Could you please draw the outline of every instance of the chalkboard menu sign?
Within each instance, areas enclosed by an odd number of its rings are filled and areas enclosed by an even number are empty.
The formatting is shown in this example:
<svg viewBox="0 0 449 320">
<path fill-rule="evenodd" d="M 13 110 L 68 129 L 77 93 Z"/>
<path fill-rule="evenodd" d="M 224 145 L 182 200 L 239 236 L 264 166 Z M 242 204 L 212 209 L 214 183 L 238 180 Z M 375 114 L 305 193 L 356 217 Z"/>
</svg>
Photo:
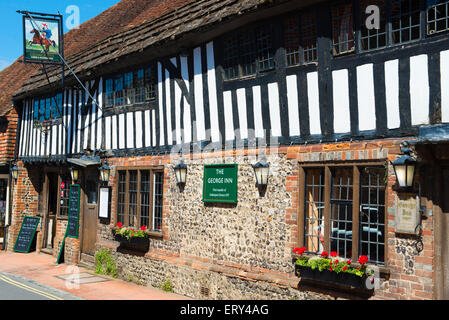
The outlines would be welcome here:
<svg viewBox="0 0 449 320">
<path fill-rule="evenodd" d="M 34 217 L 30 217 L 26 216 L 24 219 L 17 239 L 13 250 L 16 252 L 25 253 L 29 253 L 32 244 L 35 237 L 36 230 L 40 221 L 40 218 Z"/>
<path fill-rule="evenodd" d="M 80 202 L 80 193 L 81 189 L 80 185 L 71 185 L 69 193 L 69 204 L 68 223 L 68 227 L 67 236 L 71 238 L 79 238 L 79 224 Z"/>
<path fill-rule="evenodd" d="M 231 203 L 236 204 L 238 201 L 237 192 L 238 166 L 236 163 L 231 165 L 206 165 L 204 169 L 203 200 L 204 202 L 227 203 Z"/>
</svg>

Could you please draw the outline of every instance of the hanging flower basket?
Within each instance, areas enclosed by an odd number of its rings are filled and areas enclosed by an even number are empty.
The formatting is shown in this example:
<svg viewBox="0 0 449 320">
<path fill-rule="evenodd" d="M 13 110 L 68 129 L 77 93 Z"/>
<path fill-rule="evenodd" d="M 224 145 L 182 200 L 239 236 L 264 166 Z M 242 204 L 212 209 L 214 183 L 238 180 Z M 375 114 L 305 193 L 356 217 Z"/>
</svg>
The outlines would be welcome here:
<svg viewBox="0 0 449 320">
<path fill-rule="evenodd" d="M 353 264 L 351 260 L 339 260 L 336 252 L 332 252 L 330 258 L 328 253 L 324 251 L 320 257 L 312 257 L 312 258 L 304 256 L 305 248 L 295 248 L 294 253 L 299 255 L 295 265 L 295 275 L 304 280 L 326 285 L 332 284 L 341 287 L 345 287 L 349 289 L 373 290 L 368 285 L 374 281 L 371 272 L 367 271 L 367 266 L 368 258 L 365 256 L 361 256 L 358 261 L 358 265 Z"/>
</svg>

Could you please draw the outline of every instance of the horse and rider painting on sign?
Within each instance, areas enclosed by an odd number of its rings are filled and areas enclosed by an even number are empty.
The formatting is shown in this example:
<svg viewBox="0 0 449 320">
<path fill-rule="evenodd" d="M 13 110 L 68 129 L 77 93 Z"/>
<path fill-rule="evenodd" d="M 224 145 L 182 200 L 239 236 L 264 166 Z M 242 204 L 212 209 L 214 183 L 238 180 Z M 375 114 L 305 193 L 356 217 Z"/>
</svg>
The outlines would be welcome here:
<svg viewBox="0 0 449 320">
<path fill-rule="evenodd" d="M 60 62 L 60 58 L 57 52 L 60 52 L 60 36 L 61 34 L 60 29 L 61 25 L 59 20 L 37 18 L 31 19 L 28 17 L 24 17 L 24 49 L 25 51 L 24 56 L 25 60 L 39 62 L 45 62 L 56 63 Z"/>
</svg>

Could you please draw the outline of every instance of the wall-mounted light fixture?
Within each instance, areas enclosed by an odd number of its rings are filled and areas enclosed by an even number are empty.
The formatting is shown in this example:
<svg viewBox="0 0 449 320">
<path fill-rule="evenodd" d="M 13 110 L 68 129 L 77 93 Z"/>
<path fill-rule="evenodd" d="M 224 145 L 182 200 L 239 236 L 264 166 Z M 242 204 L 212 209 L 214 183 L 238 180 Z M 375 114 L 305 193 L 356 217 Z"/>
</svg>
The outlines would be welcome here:
<svg viewBox="0 0 449 320">
<path fill-rule="evenodd" d="M 187 166 L 182 159 L 181 160 L 178 165 L 175 166 L 174 169 L 177 181 L 177 184 L 182 186 L 186 184 L 187 168 Z"/>
<path fill-rule="evenodd" d="M 99 168 L 100 174 L 100 178 L 102 182 L 107 183 L 108 183 L 110 179 L 110 175 L 111 169 L 108 164 L 108 162 L 106 159 L 103 166 Z"/>
<path fill-rule="evenodd" d="M 265 156 L 263 156 L 263 157 L 259 162 L 254 165 L 253 164 L 253 168 L 255 173 L 257 184 L 258 187 L 265 187 L 268 185 L 268 181 L 270 172 L 270 167 L 266 160 Z"/>
<path fill-rule="evenodd" d="M 17 164 L 13 164 L 15 165 L 11 168 L 11 174 L 15 181 L 16 180 L 18 179 L 19 172 L 19 168 L 18 170 Z"/>
<path fill-rule="evenodd" d="M 412 151 L 409 147 L 409 143 L 404 141 L 401 145 L 401 151 L 403 154 L 402 156 L 392 163 L 395 173 L 399 187 L 403 189 L 410 189 L 413 187 L 417 161 L 411 156 Z"/>
<path fill-rule="evenodd" d="M 76 182 L 78 180 L 79 176 L 79 170 L 76 168 L 72 167 L 68 170 L 70 170 L 71 177 L 73 182 Z"/>
</svg>

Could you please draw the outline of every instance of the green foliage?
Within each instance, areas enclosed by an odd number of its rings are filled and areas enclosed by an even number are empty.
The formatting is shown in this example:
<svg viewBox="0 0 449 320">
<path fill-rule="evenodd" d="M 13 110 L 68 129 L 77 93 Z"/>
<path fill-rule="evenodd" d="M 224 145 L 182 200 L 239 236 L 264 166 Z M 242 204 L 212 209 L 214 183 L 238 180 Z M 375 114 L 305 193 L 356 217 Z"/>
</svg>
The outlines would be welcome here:
<svg viewBox="0 0 449 320">
<path fill-rule="evenodd" d="M 174 292 L 173 287 L 170 280 L 167 280 L 163 282 L 159 287 L 159 289 L 160 289 L 166 292 L 172 293 Z"/>
<path fill-rule="evenodd" d="M 118 227 L 114 229 L 114 233 L 117 235 L 119 235 L 126 238 L 128 240 L 130 240 L 132 238 L 147 238 L 150 236 L 149 235 L 146 229 L 144 230 L 133 230 L 135 229 L 129 227 L 127 228 L 118 228 Z"/>
<path fill-rule="evenodd" d="M 118 277 L 118 271 L 114 260 L 109 250 L 110 249 L 102 248 L 95 254 L 96 268 L 95 273 L 103 275 L 107 275 L 116 278 Z"/>
<path fill-rule="evenodd" d="M 338 274 L 342 272 L 347 273 L 353 274 L 357 276 L 362 277 L 366 275 L 370 276 L 373 272 L 366 272 L 366 265 L 364 265 L 357 267 L 351 264 L 346 261 L 339 261 L 338 259 L 322 258 L 315 257 L 309 258 L 304 256 L 296 260 L 296 265 L 304 267 L 308 267 L 314 270 L 318 269 L 321 272 L 327 270 L 334 272 Z"/>
</svg>

